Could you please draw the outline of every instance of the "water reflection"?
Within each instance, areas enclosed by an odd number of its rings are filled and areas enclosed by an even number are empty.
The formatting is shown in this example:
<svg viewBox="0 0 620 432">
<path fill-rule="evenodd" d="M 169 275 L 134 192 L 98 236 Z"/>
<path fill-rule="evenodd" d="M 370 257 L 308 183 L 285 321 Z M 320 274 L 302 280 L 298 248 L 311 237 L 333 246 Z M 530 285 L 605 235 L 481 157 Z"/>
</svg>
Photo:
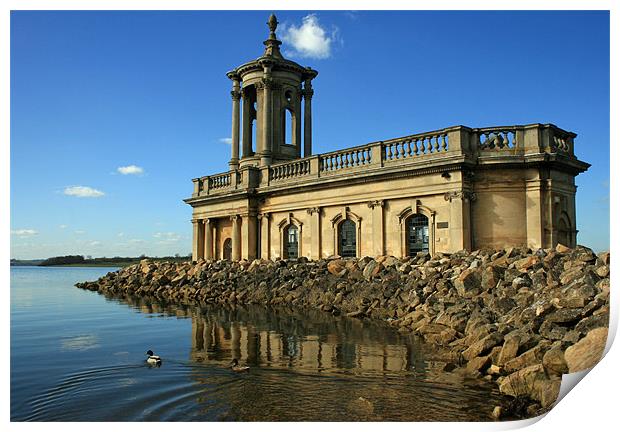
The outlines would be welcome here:
<svg viewBox="0 0 620 432">
<path fill-rule="evenodd" d="M 191 359 L 196 362 L 209 361 L 224 361 L 237 358 L 251 366 L 290 368 L 311 372 L 330 372 L 347 370 L 362 373 L 377 373 L 400 372 L 414 369 L 414 339 L 409 336 L 403 336 L 375 325 L 371 326 L 359 321 L 335 317 L 316 311 L 304 311 L 302 316 L 299 311 L 282 308 L 274 309 L 238 307 L 234 309 L 202 308 L 192 315 L 192 342 Z"/>
</svg>

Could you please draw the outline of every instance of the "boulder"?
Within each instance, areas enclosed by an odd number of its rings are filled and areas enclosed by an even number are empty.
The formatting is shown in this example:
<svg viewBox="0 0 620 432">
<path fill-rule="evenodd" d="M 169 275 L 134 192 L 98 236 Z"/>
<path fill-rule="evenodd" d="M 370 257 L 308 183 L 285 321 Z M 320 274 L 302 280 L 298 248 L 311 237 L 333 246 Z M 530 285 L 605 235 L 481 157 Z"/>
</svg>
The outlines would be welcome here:
<svg viewBox="0 0 620 432">
<path fill-rule="evenodd" d="M 542 364 L 536 364 L 519 370 L 507 376 L 501 383 L 499 388 L 501 393 L 514 397 L 525 396 L 535 400 L 540 400 L 540 382 L 548 379 Z"/>
<path fill-rule="evenodd" d="M 542 363 L 545 369 L 549 375 L 553 375 L 560 376 L 563 374 L 568 373 L 568 367 L 566 361 L 564 357 L 564 353 L 561 347 L 561 344 L 555 344 L 543 355 Z"/>
<path fill-rule="evenodd" d="M 463 352 L 463 356 L 466 360 L 470 360 L 478 356 L 487 352 L 492 348 L 500 344 L 503 340 L 503 335 L 498 332 L 494 332 L 485 337 L 472 345 Z"/>
<path fill-rule="evenodd" d="M 521 272 L 526 272 L 540 262 L 540 258 L 537 256 L 533 255 L 516 261 L 514 263 L 515 268 Z"/>
<path fill-rule="evenodd" d="M 372 260 L 365 266 L 362 274 L 365 279 L 369 280 L 380 273 L 383 267 L 381 263 L 374 260 Z"/>
<path fill-rule="evenodd" d="M 454 281 L 453 283 L 459 295 L 463 297 L 470 298 L 475 296 L 479 294 L 481 290 L 481 272 L 477 269 L 467 269 L 462 272 Z"/>
<path fill-rule="evenodd" d="M 516 371 L 535 364 L 541 363 L 545 352 L 549 346 L 548 342 L 541 341 L 539 344 L 511 360 L 507 361 L 504 365 L 505 371 L 509 373 Z"/>
<path fill-rule="evenodd" d="M 608 328 L 602 327 L 590 331 L 585 337 L 575 344 L 566 349 L 564 356 L 570 373 L 581 371 L 594 367 L 603 356 L 605 346 L 607 338 Z"/>
<path fill-rule="evenodd" d="M 500 266 L 494 265 L 488 265 L 483 271 L 481 277 L 481 285 L 484 290 L 495 288 L 504 275 L 505 268 Z"/>
<path fill-rule="evenodd" d="M 515 335 L 516 336 L 506 337 L 505 339 L 497 361 L 498 365 L 503 366 L 507 362 L 515 358 L 519 348 L 520 344 L 520 337 Z"/>
<path fill-rule="evenodd" d="M 346 262 L 342 259 L 333 259 L 335 260 L 330 260 L 327 265 L 327 269 L 329 273 L 334 275 L 341 276 L 343 271 L 345 270 L 345 266 Z"/>
</svg>

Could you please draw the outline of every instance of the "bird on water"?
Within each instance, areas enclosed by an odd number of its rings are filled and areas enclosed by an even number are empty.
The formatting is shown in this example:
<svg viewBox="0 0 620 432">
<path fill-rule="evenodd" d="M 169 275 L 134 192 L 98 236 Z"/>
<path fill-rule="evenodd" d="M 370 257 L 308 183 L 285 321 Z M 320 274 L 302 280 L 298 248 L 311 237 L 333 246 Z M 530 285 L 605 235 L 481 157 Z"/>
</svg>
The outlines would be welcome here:
<svg viewBox="0 0 620 432">
<path fill-rule="evenodd" d="M 161 360 L 160 356 L 154 354 L 152 350 L 148 350 L 146 353 L 147 357 L 146 362 L 152 365 L 161 365 Z"/>
<path fill-rule="evenodd" d="M 249 366 L 240 366 L 237 359 L 236 358 L 231 361 L 230 368 L 231 369 L 236 372 L 242 372 L 249 371 Z"/>
</svg>

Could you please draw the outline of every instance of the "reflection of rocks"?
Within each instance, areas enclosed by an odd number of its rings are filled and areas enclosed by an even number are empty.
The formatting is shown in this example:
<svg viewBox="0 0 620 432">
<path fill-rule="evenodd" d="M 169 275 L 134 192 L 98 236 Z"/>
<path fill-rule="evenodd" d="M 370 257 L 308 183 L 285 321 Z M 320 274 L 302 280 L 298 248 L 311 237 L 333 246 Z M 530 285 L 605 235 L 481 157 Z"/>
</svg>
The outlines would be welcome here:
<svg viewBox="0 0 620 432">
<path fill-rule="evenodd" d="M 445 359 L 458 364 L 473 374 L 481 374 L 500 383 L 502 391 L 535 399 L 542 405 L 552 404 L 557 379 L 567 366 L 570 371 L 592 366 L 601 357 L 609 315 L 609 253 L 597 255 L 585 247 L 570 249 L 560 246 L 555 249 L 532 251 L 526 248 L 431 255 L 424 253 L 400 260 L 393 257 L 350 259 L 335 258 L 316 261 L 271 261 L 261 260 L 234 262 L 201 260 L 196 263 L 172 263 L 143 261 L 139 264 L 108 274 L 97 281 L 77 284 L 80 288 L 98 291 L 112 298 L 133 296 L 138 298 L 153 297 L 159 302 L 183 303 L 198 305 L 249 305 L 306 307 L 348 317 L 379 319 L 405 331 L 412 331 L 432 343 L 452 351 Z M 259 332 L 232 328 L 228 339 L 220 337 L 205 323 L 198 343 L 207 348 L 215 339 L 237 341 L 231 346 L 248 343 L 263 346 L 269 342 Z M 284 351 L 297 355 L 301 348 L 315 352 L 327 349 L 323 341 L 308 340 L 302 346 L 298 341 L 279 341 Z M 507 391 L 510 382 L 535 382 L 532 391 Z M 139 307 L 155 312 L 155 306 L 146 301 Z M 341 355 L 331 353 L 320 356 L 324 358 Z"/>
</svg>

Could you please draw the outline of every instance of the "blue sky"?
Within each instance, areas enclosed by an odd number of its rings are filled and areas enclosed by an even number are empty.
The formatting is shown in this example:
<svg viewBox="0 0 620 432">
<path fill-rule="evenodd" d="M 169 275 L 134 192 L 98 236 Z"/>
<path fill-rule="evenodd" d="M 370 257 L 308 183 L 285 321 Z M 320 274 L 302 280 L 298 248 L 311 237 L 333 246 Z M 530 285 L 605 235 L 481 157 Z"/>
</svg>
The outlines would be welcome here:
<svg viewBox="0 0 620 432">
<path fill-rule="evenodd" d="M 11 14 L 11 257 L 26 259 L 68 254 L 107 256 L 188 254 L 191 249 L 191 208 L 181 201 L 192 194 L 191 178 L 226 171 L 231 149 L 224 141 L 230 137 L 230 84 L 225 72 L 261 55 L 268 30 L 265 24 L 270 11 L 236 12 L 200 11 L 184 12 L 22 11 Z M 598 250 L 609 249 L 609 13 L 592 11 L 420 12 L 275 11 L 281 24 L 277 30 L 286 56 L 318 70 L 313 101 L 314 152 L 321 152 L 459 124 L 475 127 L 512 124 L 553 123 L 578 134 L 575 148 L 580 159 L 593 164 L 589 171 L 577 177 L 578 242 Z"/>
</svg>

